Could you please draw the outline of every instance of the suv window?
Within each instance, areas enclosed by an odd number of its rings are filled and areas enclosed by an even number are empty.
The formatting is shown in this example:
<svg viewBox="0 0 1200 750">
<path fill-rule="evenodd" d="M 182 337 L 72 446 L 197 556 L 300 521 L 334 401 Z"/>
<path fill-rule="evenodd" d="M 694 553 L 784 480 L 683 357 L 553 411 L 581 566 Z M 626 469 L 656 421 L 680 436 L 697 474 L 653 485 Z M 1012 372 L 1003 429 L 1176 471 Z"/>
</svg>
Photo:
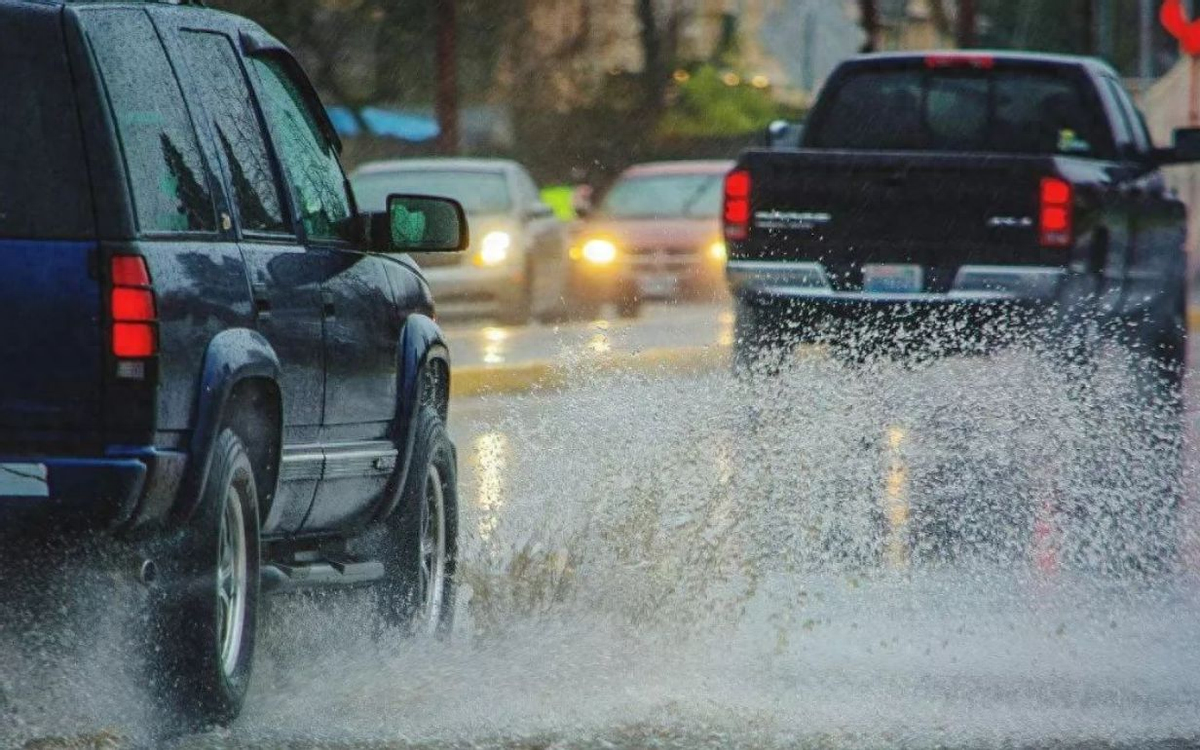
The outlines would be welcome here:
<svg viewBox="0 0 1200 750">
<path fill-rule="evenodd" d="M 87 237 L 93 233 L 90 192 L 75 100 L 61 35 L 62 23 L 47 9 L 5 16 L 0 27 L 0 135 L 0 237 L 34 239 Z"/>
<path fill-rule="evenodd" d="M 888 70 L 871 69 L 852 72 L 830 91 L 806 136 L 806 144 L 817 147 L 871 150 L 896 150 L 981 151 L 1007 153 L 1052 154 L 1103 157 L 1111 150 L 1111 138 L 1103 126 L 1106 120 L 1086 95 L 1083 83 L 1071 76 L 1051 69 L 1002 69 L 987 71 L 931 70 L 903 68 Z"/>
<path fill-rule="evenodd" d="M 345 179 L 334 148 L 323 134 L 298 87 L 286 70 L 277 60 L 256 58 L 253 62 L 263 85 L 263 105 L 274 136 L 280 158 L 286 168 L 293 197 L 308 239 L 339 240 L 351 215 L 351 203 L 345 187 Z"/>
<path fill-rule="evenodd" d="M 229 39 L 221 34 L 202 32 L 183 32 L 183 42 L 196 84 L 201 89 L 204 104 L 212 123 L 213 137 L 230 186 L 242 230 L 246 232 L 278 233 L 287 231 L 280 195 L 258 116 L 253 108 L 251 94 L 237 55 Z"/>
<path fill-rule="evenodd" d="M 87 33 L 103 77 L 125 160 L 139 228 L 146 232 L 179 232 L 214 231 L 217 225 L 205 168 L 179 85 L 147 14 L 139 9 L 96 12 L 85 17 Z"/>
</svg>

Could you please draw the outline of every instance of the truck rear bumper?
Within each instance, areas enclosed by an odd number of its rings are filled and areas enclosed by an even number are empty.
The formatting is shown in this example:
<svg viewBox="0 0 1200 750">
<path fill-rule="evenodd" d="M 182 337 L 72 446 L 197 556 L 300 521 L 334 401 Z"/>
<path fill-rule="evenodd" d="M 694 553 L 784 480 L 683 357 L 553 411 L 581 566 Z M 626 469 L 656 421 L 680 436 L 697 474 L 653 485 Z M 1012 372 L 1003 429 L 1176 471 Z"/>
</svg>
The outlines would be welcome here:
<svg viewBox="0 0 1200 750">
<path fill-rule="evenodd" d="M 910 305 L 915 307 L 958 306 L 975 304 L 1020 303 L 1035 305 L 1048 305 L 1057 301 L 1067 275 L 1066 269 L 1041 266 L 999 266 L 965 265 L 960 268 L 949 291 L 944 293 L 915 292 L 910 293 L 852 291 L 835 291 L 822 264 L 813 262 L 731 260 L 728 264 L 727 275 L 732 293 L 744 297 L 765 297 L 829 303 L 855 308 L 874 305 Z"/>
<path fill-rule="evenodd" d="M 0 531 L 14 530 L 49 531 L 70 528 L 118 529 L 166 519 L 186 461 L 186 454 L 149 448 L 135 448 L 100 457 L 0 456 Z"/>
</svg>

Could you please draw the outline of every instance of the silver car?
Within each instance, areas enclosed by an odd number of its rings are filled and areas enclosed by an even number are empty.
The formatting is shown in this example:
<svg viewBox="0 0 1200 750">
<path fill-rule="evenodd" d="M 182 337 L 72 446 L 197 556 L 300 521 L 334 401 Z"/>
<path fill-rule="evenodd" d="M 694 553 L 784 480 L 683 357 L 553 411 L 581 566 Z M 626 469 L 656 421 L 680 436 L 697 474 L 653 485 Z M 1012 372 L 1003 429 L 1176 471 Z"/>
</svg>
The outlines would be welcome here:
<svg viewBox="0 0 1200 750">
<path fill-rule="evenodd" d="M 522 166 L 512 161 L 485 159 L 410 159 L 367 163 L 350 176 L 361 210 L 382 211 L 389 193 L 436 195 L 456 199 L 464 206 L 470 222 L 471 244 L 467 253 L 414 254 L 438 302 L 440 314 L 451 316 L 467 315 L 493 317 L 506 324 L 522 324 L 534 317 L 546 321 L 566 315 L 570 299 L 571 273 L 566 226 L 541 199 L 535 182 Z"/>
</svg>

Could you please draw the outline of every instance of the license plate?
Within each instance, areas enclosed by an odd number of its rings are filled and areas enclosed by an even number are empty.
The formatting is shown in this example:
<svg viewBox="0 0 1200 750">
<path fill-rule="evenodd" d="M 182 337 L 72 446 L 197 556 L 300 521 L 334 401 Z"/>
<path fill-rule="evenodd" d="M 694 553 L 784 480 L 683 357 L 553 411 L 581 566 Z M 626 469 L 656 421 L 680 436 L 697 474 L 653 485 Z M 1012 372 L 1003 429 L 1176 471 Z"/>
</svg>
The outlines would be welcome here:
<svg viewBox="0 0 1200 750">
<path fill-rule="evenodd" d="M 47 468 L 44 464 L 32 463 L 0 463 L 0 497 L 49 497 Z"/>
<path fill-rule="evenodd" d="M 669 296 L 676 293 L 678 286 L 678 280 L 676 276 L 668 274 L 656 274 L 654 275 L 646 276 L 639 279 L 639 287 L 642 294 L 647 296 L 654 297 Z"/>
<path fill-rule="evenodd" d="M 913 264 L 868 264 L 863 267 L 863 288 L 865 292 L 876 293 L 918 293 L 923 291 L 923 267 Z"/>
</svg>

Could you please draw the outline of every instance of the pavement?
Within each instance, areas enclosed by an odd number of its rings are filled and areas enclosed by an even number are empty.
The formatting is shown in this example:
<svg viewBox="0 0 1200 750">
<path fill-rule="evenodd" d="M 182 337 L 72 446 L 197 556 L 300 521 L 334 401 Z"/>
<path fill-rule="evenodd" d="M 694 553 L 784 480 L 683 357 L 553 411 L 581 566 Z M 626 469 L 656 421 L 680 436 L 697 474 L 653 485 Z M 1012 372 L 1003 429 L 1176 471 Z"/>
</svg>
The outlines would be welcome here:
<svg viewBox="0 0 1200 750">
<path fill-rule="evenodd" d="M 707 303 L 658 303 L 644 306 L 641 318 L 630 320 L 613 317 L 553 326 L 535 324 L 513 327 L 484 324 L 450 324 L 444 329 L 451 351 L 453 367 L 452 395 L 460 398 L 491 394 L 521 393 L 536 387 L 562 387 L 569 373 L 598 369 L 695 371 L 725 366 L 733 334 L 733 313 L 728 302 Z"/>
<path fill-rule="evenodd" d="M 599 370 L 697 372 L 726 366 L 733 337 L 733 313 L 729 300 L 709 303 L 686 303 L 664 302 L 645 306 L 641 318 L 630 320 L 611 317 L 576 323 L 556 325 L 499 326 L 487 323 L 457 323 L 444 327 L 453 358 L 452 396 L 459 398 L 521 393 L 536 389 L 564 387 L 574 373 Z M 1189 329 L 1200 332 L 1200 305 L 1189 309 Z"/>
</svg>

